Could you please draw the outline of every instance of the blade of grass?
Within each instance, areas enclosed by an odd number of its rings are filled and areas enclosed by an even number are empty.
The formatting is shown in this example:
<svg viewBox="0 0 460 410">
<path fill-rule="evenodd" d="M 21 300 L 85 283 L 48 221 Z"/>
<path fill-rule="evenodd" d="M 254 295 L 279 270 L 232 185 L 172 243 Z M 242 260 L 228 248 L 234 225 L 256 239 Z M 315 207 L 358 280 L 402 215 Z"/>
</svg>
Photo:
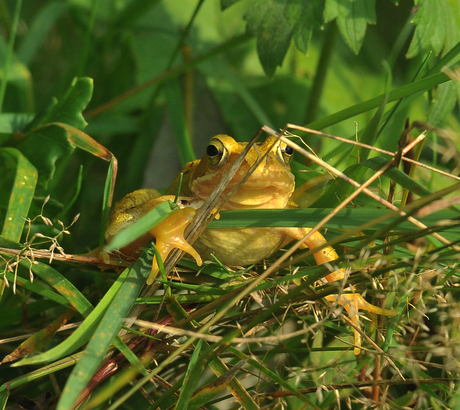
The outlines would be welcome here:
<svg viewBox="0 0 460 410">
<path fill-rule="evenodd" d="M 68 4 L 56 1 L 52 1 L 52 2 L 45 4 L 41 10 L 36 15 L 32 23 L 29 27 L 26 35 L 18 48 L 17 57 L 26 65 L 30 64 L 45 41 L 49 32 L 56 22 L 68 8 Z"/>
<path fill-rule="evenodd" d="M 102 362 L 106 354 L 108 349 L 116 336 L 123 321 L 131 308 L 151 270 L 151 265 L 146 264 L 144 259 L 141 258 L 133 265 L 127 269 L 128 273 L 126 279 L 108 307 L 91 340 L 82 355 L 81 359 L 73 370 L 67 381 L 57 406 L 57 410 L 67 410 L 72 408 L 80 394 L 86 386 L 95 372 Z M 151 263 L 151 257 L 148 262 Z"/>
<path fill-rule="evenodd" d="M 86 318 L 83 322 L 67 339 L 57 346 L 45 352 L 35 356 L 22 360 L 14 365 L 17 366 L 46 363 L 57 360 L 66 355 L 71 354 L 77 349 L 87 342 L 92 336 L 96 327 L 99 323 L 107 309 L 125 281 L 128 274 L 128 270 L 125 270 L 117 279 L 117 280 L 90 314 Z"/>
<path fill-rule="evenodd" d="M 345 109 L 316 121 L 315 121 L 305 126 L 308 128 L 312 128 L 318 130 L 328 127 L 367 111 L 379 107 L 385 97 L 385 93 L 379 96 L 368 100 L 364 102 Z M 423 92 L 450 80 L 446 74 L 441 72 L 427 77 L 409 84 L 400 87 L 388 93 L 388 103 L 399 100 L 399 99 Z"/>
<path fill-rule="evenodd" d="M 28 260 L 23 260 L 20 264 L 26 268 L 31 269 L 33 273 L 40 277 L 44 281 L 53 288 L 60 294 L 66 298 L 74 309 L 82 315 L 87 316 L 93 309 L 93 307 L 83 294 L 66 278 L 59 272 L 50 266 L 36 260 L 33 264 Z"/>
<path fill-rule="evenodd" d="M 97 7 L 100 0 L 92 0 L 91 5 L 91 9 L 89 18 L 87 24 L 84 42 L 83 43 L 83 48 L 80 56 L 80 60 L 79 67 L 77 72 L 77 76 L 82 77 L 85 72 L 88 58 L 90 53 L 91 41 L 94 29 L 96 19 L 97 11 Z"/>
<path fill-rule="evenodd" d="M 0 113 L 2 112 L 6 89 L 7 84 L 9 75 L 9 69 L 13 56 L 14 50 L 14 46 L 20 15 L 22 4 L 22 0 L 16 0 L 15 7 L 8 44 L 6 58 L 4 62 L 2 75 L 0 77 Z"/>
<path fill-rule="evenodd" d="M 12 189 L 9 198 L 6 216 L 2 231 L 2 236 L 15 242 L 20 241 L 29 211 L 33 199 L 38 178 L 38 174 L 36 169 L 16 148 L 2 148 L 0 151 L 0 156 L 3 160 L 4 169 L 14 169 L 15 174 Z"/>
<path fill-rule="evenodd" d="M 163 87 L 165 92 L 169 114 L 176 139 L 176 144 L 181 161 L 182 167 L 184 167 L 186 163 L 193 161 L 196 159 L 191 142 L 189 133 L 186 122 L 184 111 L 184 101 L 183 101 L 181 89 L 177 80 L 171 80 L 164 84 Z"/>
</svg>

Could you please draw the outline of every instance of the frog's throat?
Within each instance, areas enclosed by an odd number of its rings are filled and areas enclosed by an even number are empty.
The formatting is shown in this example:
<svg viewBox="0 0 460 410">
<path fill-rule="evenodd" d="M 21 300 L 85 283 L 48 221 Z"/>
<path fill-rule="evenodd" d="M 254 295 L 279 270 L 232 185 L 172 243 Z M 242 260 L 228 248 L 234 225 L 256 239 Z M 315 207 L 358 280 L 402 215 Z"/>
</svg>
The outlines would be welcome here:
<svg viewBox="0 0 460 410">
<path fill-rule="evenodd" d="M 283 206 L 276 204 L 268 208 L 284 208 L 288 201 L 294 190 L 295 184 L 294 176 L 286 169 L 281 170 L 257 171 L 249 177 L 233 196 L 231 201 L 242 205 L 260 206 L 268 203 L 281 197 Z M 198 177 L 192 181 L 190 188 L 194 196 L 206 200 L 223 177 L 217 173 L 213 175 L 209 174 Z M 223 193 L 225 197 L 246 175 L 246 171 L 240 170 L 229 183 Z"/>
</svg>

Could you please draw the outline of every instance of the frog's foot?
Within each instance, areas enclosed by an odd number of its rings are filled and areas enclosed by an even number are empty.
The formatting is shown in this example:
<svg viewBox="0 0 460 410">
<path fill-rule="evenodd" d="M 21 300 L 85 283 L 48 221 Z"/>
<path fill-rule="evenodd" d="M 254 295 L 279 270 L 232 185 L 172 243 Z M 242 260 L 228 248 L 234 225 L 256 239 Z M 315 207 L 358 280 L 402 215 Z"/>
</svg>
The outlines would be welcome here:
<svg viewBox="0 0 460 410">
<path fill-rule="evenodd" d="M 200 256 L 196 251 L 189 243 L 185 241 L 184 234 L 185 229 L 190 223 L 196 213 L 195 209 L 187 207 L 176 211 L 149 231 L 156 239 L 156 245 L 162 261 L 164 261 L 172 250 L 176 248 L 180 249 L 190 254 L 196 261 L 200 267 L 202 264 L 202 260 Z M 151 272 L 147 280 L 148 285 L 152 284 L 159 271 L 159 268 L 156 256 L 154 258 Z"/>
<path fill-rule="evenodd" d="M 340 295 L 330 295 L 325 298 L 328 300 L 337 303 L 344 307 L 347 312 L 350 319 L 357 329 L 353 328 L 354 333 L 355 345 L 354 351 L 355 355 L 360 354 L 360 349 L 362 342 L 362 338 L 361 333 L 356 329 L 361 330 L 361 325 L 359 320 L 358 311 L 360 309 L 368 311 L 377 314 L 387 316 L 394 316 L 399 312 L 394 309 L 384 309 L 371 304 L 364 299 L 359 293 L 344 293 Z M 351 286 L 344 291 L 355 291 Z"/>
</svg>

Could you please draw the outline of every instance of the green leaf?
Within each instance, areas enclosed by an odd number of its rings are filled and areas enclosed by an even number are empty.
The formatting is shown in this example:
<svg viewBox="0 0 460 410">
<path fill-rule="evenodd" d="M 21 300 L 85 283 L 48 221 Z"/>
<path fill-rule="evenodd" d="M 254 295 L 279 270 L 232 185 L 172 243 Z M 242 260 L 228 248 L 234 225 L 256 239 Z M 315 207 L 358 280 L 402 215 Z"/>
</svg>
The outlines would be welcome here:
<svg viewBox="0 0 460 410">
<path fill-rule="evenodd" d="M 7 170 L 14 172 L 13 183 L 9 196 L 8 207 L 2 231 L 2 236 L 15 242 L 19 242 L 20 240 L 33 198 L 38 177 L 36 168 L 17 149 L 11 148 L 2 148 L 0 151 L 0 164 L 3 169 L 3 181 L 5 181 Z"/>
<path fill-rule="evenodd" d="M 99 366 L 102 362 L 107 351 L 117 334 L 122 322 L 127 315 L 146 280 L 150 273 L 151 267 L 146 261 L 147 258 L 141 258 L 133 265 L 127 269 L 128 275 L 126 279 L 112 301 L 88 345 L 85 350 L 80 360 L 76 365 L 67 381 L 57 407 L 58 410 L 62 410 L 72 408 L 77 399 L 92 377 Z"/>
<path fill-rule="evenodd" d="M 257 50 L 259 57 L 261 63 L 267 76 L 272 77 L 275 71 L 277 66 L 281 66 L 291 42 L 292 38 L 295 36 L 296 44 L 301 51 L 305 52 L 314 26 L 320 26 L 322 23 L 320 12 L 322 0 L 313 0 L 309 1 L 299 0 L 257 0 L 251 6 L 244 17 L 247 22 L 247 33 L 257 37 Z"/>
<path fill-rule="evenodd" d="M 98 157 L 107 161 L 111 161 L 115 158 L 112 153 L 85 133 L 72 125 L 57 122 L 48 124 L 38 128 L 21 141 L 18 147 L 36 166 L 39 172 L 41 186 L 46 187 L 49 181 L 53 179 L 56 168 L 56 162 L 73 153 L 76 147 L 84 150 Z M 114 181 L 116 170 L 112 171 L 112 180 Z"/>
<path fill-rule="evenodd" d="M 0 133 L 12 134 L 18 131 L 21 131 L 30 123 L 34 116 L 30 114 L 20 113 L 4 113 L 0 115 Z"/>
<path fill-rule="evenodd" d="M 411 58 L 427 50 L 432 49 L 436 54 L 440 52 L 444 44 L 446 37 L 446 25 L 445 23 L 449 16 L 450 10 L 449 0 L 425 0 L 416 2 L 417 8 L 416 14 L 413 23 L 417 26 L 407 54 L 407 58 Z"/>
<path fill-rule="evenodd" d="M 323 0 L 314 0 L 310 1 L 304 1 L 297 4 L 297 8 L 302 7 L 299 14 L 298 10 L 294 10 L 294 14 L 298 13 L 297 24 L 294 34 L 294 39 L 296 47 L 303 53 L 307 53 L 308 48 L 314 29 L 322 27 L 323 21 L 322 13 L 324 5 L 323 4 Z"/>
<path fill-rule="evenodd" d="M 434 101 L 430 107 L 427 116 L 427 122 L 434 126 L 441 126 L 443 122 L 452 112 L 454 108 L 458 98 L 458 83 L 452 81 L 448 83 L 442 84 L 437 87 Z"/>
<path fill-rule="evenodd" d="M 73 80 L 71 85 L 63 97 L 59 99 L 57 103 L 53 104 L 49 110 L 35 118 L 29 126 L 29 131 L 37 127 L 48 123 L 59 122 L 70 125 L 81 130 L 85 128 L 87 124 L 82 114 L 82 112 L 86 107 L 91 99 L 93 90 L 93 81 L 91 78 L 84 77 L 80 78 L 76 78 Z"/>
<path fill-rule="evenodd" d="M 37 168 L 39 175 L 39 185 L 46 188 L 49 182 L 54 176 L 56 168 L 56 162 L 61 159 L 71 154 L 75 148 L 68 138 L 67 132 L 61 127 L 53 125 L 45 128 L 40 128 L 30 134 L 18 144 L 18 148 L 32 163 Z"/>
<path fill-rule="evenodd" d="M 241 0 L 220 0 L 221 10 L 224 10 L 229 7 Z"/>
<path fill-rule="evenodd" d="M 362 45 L 367 26 L 367 24 L 376 24 L 375 0 L 326 0 L 324 12 L 324 21 L 329 22 L 335 19 L 340 32 L 344 40 L 354 53 L 358 54 Z"/>
</svg>

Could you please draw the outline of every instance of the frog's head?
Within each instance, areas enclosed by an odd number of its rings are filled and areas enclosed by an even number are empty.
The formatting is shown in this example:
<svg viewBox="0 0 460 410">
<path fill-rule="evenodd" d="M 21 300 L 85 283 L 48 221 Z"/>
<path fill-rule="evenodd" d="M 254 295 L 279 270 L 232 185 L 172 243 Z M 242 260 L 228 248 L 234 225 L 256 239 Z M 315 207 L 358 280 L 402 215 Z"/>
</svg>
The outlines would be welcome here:
<svg viewBox="0 0 460 410">
<path fill-rule="evenodd" d="M 270 136 L 264 142 L 255 144 L 248 152 L 242 164 L 224 192 L 226 194 L 246 176 L 252 166 L 263 157 L 262 161 L 239 189 L 231 198 L 223 209 L 261 208 L 285 208 L 294 189 L 294 177 L 290 170 L 289 163 L 293 155 L 293 150 L 283 142 L 274 137 Z M 241 143 L 226 135 L 217 135 L 211 139 L 207 147 L 206 153 L 194 171 L 190 183 L 190 188 L 195 196 L 204 200 L 208 197 L 248 143 Z"/>
</svg>

